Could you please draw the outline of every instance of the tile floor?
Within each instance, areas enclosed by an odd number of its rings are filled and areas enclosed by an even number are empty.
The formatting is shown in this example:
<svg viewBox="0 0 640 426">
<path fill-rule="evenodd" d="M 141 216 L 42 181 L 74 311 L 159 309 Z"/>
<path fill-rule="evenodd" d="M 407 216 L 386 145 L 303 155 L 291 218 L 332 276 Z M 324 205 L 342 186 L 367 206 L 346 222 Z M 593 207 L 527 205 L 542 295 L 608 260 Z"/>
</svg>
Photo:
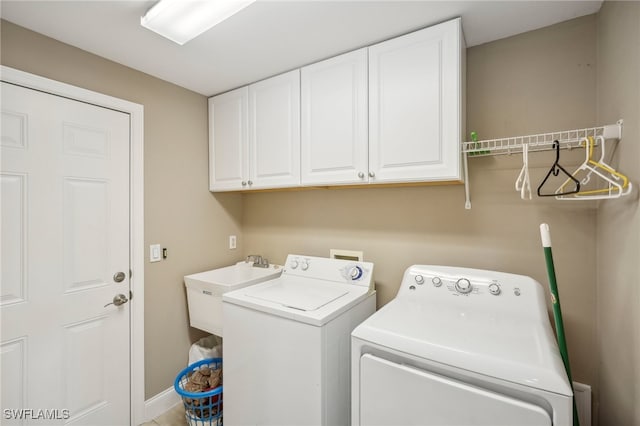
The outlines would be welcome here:
<svg viewBox="0 0 640 426">
<path fill-rule="evenodd" d="M 145 423 L 140 426 L 185 426 L 187 425 L 185 417 L 184 404 L 177 404 L 176 406 L 154 419 L 149 422 Z"/>
</svg>

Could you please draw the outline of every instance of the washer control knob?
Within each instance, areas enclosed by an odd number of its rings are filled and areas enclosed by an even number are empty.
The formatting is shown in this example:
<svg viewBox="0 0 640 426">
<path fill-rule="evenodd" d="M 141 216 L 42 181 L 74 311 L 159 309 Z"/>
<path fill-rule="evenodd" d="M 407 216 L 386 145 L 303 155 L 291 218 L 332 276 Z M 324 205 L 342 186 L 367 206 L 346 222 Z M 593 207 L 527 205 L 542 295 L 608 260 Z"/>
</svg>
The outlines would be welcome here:
<svg viewBox="0 0 640 426">
<path fill-rule="evenodd" d="M 432 284 L 436 287 L 440 287 L 442 285 L 442 281 L 441 278 L 437 277 L 433 277 L 431 281 L 432 281 Z"/>
<path fill-rule="evenodd" d="M 421 275 L 416 275 L 415 278 L 415 282 L 420 285 L 422 285 L 424 282 L 425 281 L 423 276 Z"/>
<path fill-rule="evenodd" d="M 465 278 L 460 278 L 455 284 L 455 289 L 460 293 L 465 294 L 470 293 L 472 289 L 472 285 L 470 281 L 469 280 Z"/>
<path fill-rule="evenodd" d="M 299 261 L 297 259 L 293 259 L 290 264 L 290 266 L 292 269 L 296 269 L 299 265 Z"/>
<path fill-rule="evenodd" d="M 309 268 L 309 264 L 307 260 L 305 259 L 301 262 L 300 266 L 303 271 L 305 271 Z"/>
<path fill-rule="evenodd" d="M 489 292 L 493 295 L 498 295 L 501 293 L 501 289 L 499 285 L 495 283 L 493 283 L 488 286 L 488 288 Z"/>
<path fill-rule="evenodd" d="M 359 266 L 353 266 L 349 271 L 349 276 L 351 279 L 352 280 L 357 280 L 361 278 L 363 274 L 363 271 L 361 267 Z"/>
</svg>

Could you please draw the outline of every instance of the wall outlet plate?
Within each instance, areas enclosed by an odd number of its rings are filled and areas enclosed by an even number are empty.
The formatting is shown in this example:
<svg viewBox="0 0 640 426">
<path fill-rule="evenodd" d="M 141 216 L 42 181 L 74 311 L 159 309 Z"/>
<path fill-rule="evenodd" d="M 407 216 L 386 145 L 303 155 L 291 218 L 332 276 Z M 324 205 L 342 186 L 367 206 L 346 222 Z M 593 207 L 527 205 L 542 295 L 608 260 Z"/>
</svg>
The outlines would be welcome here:
<svg viewBox="0 0 640 426">
<path fill-rule="evenodd" d="M 236 249 L 237 245 L 237 240 L 236 235 L 230 235 L 229 238 L 229 249 Z"/>
</svg>

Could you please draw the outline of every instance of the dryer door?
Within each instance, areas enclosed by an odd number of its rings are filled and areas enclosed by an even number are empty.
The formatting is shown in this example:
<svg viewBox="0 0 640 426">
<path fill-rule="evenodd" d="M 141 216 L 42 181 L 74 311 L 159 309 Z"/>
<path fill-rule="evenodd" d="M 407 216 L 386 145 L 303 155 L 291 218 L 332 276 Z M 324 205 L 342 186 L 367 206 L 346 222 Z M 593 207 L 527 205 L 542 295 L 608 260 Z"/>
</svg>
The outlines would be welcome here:
<svg viewBox="0 0 640 426">
<path fill-rule="evenodd" d="M 503 395 L 408 366 L 394 363 L 365 353 L 361 358 L 360 367 L 360 425 L 433 425 L 444 426 L 457 425 L 518 426 L 531 425 L 540 426 L 553 424 L 549 414 L 541 407 Z"/>
</svg>

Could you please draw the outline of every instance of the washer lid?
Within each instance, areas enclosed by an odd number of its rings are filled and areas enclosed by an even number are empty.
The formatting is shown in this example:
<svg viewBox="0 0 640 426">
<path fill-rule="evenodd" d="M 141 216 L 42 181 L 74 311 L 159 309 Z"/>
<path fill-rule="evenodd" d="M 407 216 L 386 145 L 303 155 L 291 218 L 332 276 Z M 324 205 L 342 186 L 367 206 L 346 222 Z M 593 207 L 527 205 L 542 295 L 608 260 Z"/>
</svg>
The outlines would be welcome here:
<svg viewBox="0 0 640 426">
<path fill-rule="evenodd" d="M 304 311 L 314 311 L 343 296 L 350 292 L 346 289 L 342 289 L 319 285 L 301 285 L 283 280 L 276 280 L 272 285 L 260 288 L 253 291 L 248 291 L 245 293 L 247 297 L 279 304 L 283 306 Z"/>
</svg>

